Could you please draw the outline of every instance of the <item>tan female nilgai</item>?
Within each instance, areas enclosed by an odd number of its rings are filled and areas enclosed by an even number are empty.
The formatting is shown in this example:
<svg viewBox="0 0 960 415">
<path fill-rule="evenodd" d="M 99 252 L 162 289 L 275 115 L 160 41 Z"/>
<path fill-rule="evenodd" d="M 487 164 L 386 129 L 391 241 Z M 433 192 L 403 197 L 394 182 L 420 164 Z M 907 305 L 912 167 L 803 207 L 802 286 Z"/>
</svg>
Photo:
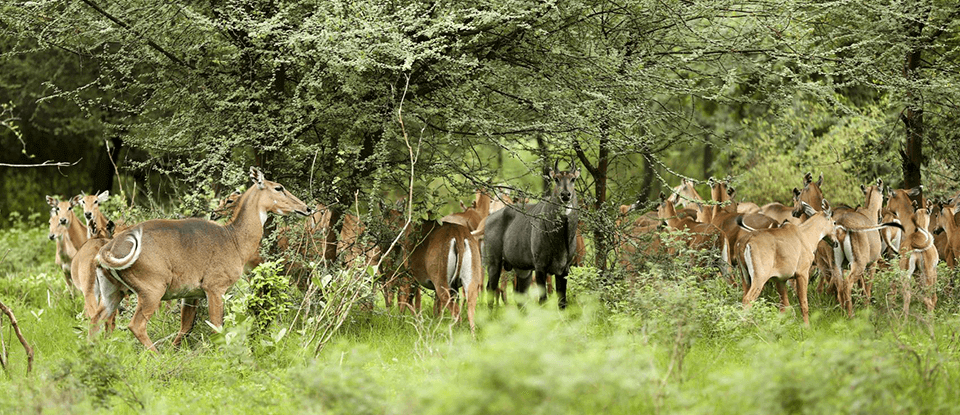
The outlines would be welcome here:
<svg viewBox="0 0 960 415">
<path fill-rule="evenodd" d="M 48 238 L 57 241 L 56 250 L 56 264 L 60 266 L 63 271 L 68 286 L 72 286 L 71 273 L 71 263 L 74 256 L 87 239 L 86 231 L 74 213 L 72 208 L 77 205 L 79 198 L 75 197 L 66 201 L 60 201 L 57 197 L 46 196 L 46 200 L 51 207 L 50 228 Z"/>
<path fill-rule="evenodd" d="M 238 200 L 233 219 L 226 225 L 202 219 L 164 220 L 159 219 L 143 222 L 119 234 L 101 249 L 97 255 L 99 284 L 101 288 L 101 305 L 93 323 L 111 314 L 122 298 L 122 292 L 132 291 L 137 295 L 138 303 L 129 328 L 146 348 L 157 351 L 146 331 L 146 324 L 162 300 L 184 298 L 184 304 L 181 311 L 181 329 L 174 341 L 175 347 L 192 328 L 200 298 L 207 297 L 211 324 L 221 328 L 223 321 L 223 294 L 240 278 L 245 264 L 259 247 L 268 212 L 284 215 L 294 212 L 307 217 L 313 210 L 277 183 L 265 180 L 262 172 L 251 167 L 251 177 L 254 183 Z"/>
</svg>

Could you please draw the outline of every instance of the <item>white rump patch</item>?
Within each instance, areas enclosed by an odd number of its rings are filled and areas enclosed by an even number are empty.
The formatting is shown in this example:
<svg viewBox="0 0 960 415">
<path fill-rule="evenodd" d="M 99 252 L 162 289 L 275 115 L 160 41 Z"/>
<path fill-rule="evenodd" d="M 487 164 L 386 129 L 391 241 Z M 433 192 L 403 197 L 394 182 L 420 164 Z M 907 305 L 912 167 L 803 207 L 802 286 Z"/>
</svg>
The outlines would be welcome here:
<svg viewBox="0 0 960 415">
<path fill-rule="evenodd" d="M 473 253 L 470 244 L 468 240 L 464 240 L 464 249 L 462 257 L 462 261 L 460 271 L 460 279 L 462 283 L 465 294 L 469 297 L 469 291 L 473 276 L 472 273 L 472 263 L 473 259 L 472 257 Z"/>
<path fill-rule="evenodd" d="M 833 272 L 836 273 L 836 276 L 839 281 L 843 281 L 844 277 L 842 271 L 842 264 L 844 257 L 844 253 L 843 249 L 839 246 L 833 248 L 834 258 L 834 268 Z M 844 246 L 848 243 L 850 235 L 847 235 L 847 238 L 844 239 Z M 852 258 L 849 259 L 852 261 Z"/>
<path fill-rule="evenodd" d="M 452 285 L 452 283 L 456 277 L 457 271 L 456 239 L 451 239 L 450 244 L 448 249 L 447 262 L 447 280 L 448 284 Z"/>
<path fill-rule="evenodd" d="M 723 244 L 721 255 L 722 255 L 722 260 L 728 264 L 732 264 L 729 258 L 729 248 L 728 250 L 729 241 L 725 241 Z"/>
<path fill-rule="evenodd" d="M 117 299 L 121 298 L 118 292 L 118 287 L 111 282 L 103 273 L 103 271 L 99 266 L 96 269 L 97 282 L 96 284 L 99 288 L 99 293 L 100 302 L 104 307 L 103 314 L 100 318 L 105 318 L 114 312 L 118 305 L 119 301 L 113 301 L 115 297 Z"/>
<path fill-rule="evenodd" d="M 744 260 L 748 272 L 746 276 L 747 280 L 746 282 L 748 286 L 751 285 L 755 274 L 754 265 L 752 259 L 752 246 L 748 243 L 744 250 Z"/>
</svg>

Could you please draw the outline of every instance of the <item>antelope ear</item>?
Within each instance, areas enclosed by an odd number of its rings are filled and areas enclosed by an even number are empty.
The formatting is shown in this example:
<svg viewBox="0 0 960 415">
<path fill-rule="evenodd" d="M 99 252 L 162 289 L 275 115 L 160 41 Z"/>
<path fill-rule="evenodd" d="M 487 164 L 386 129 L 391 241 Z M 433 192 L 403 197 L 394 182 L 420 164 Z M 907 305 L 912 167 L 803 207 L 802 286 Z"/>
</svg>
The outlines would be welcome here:
<svg viewBox="0 0 960 415">
<path fill-rule="evenodd" d="M 806 185 L 810 184 L 813 180 L 812 177 L 812 173 L 809 172 L 805 173 L 803 180 L 805 186 Z"/>
<path fill-rule="evenodd" d="M 581 169 L 577 168 L 573 171 L 573 177 L 574 179 L 578 179 L 580 176 L 580 170 Z"/>
<path fill-rule="evenodd" d="M 730 198 L 733 198 L 736 193 L 736 191 L 734 187 L 728 187 L 727 189 L 727 193 Z"/>
<path fill-rule="evenodd" d="M 911 203 L 914 209 L 914 210 L 918 209 L 918 204 L 916 200 L 911 200 Z"/>
<path fill-rule="evenodd" d="M 666 201 L 667 198 L 665 194 L 661 191 L 659 195 L 659 197 L 661 201 L 662 202 Z"/>
<path fill-rule="evenodd" d="M 920 194 L 924 186 L 920 185 L 911 189 L 907 192 L 909 196 L 916 196 Z"/>
<path fill-rule="evenodd" d="M 823 173 L 821 172 L 817 182 L 816 183 L 818 187 L 822 187 L 823 182 L 824 178 Z"/>
<path fill-rule="evenodd" d="M 832 215 L 832 210 L 830 204 L 827 200 L 828 199 L 823 199 L 822 202 L 822 208 L 826 215 L 826 216 L 831 217 Z"/>
<path fill-rule="evenodd" d="M 250 167 L 250 176 L 252 181 L 257 185 L 259 189 L 263 189 L 265 187 L 264 183 L 264 177 L 263 173 L 259 169 L 255 167 Z"/>
<path fill-rule="evenodd" d="M 877 185 L 878 187 L 881 191 L 882 193 L 883 186 L 883 182 L 881 178 L 878 178 L 877 181 Z"/>
<path fill-rule="evenodd" d="M 71 208 L 77 205 L 83 197 L 83 193 L 79 194 L 81 195 L 77 195 L 70 199 L 70 204 Z"/>
<path fill-rule="evenodd" d="M 713 186 L 716 182 L 715 178 L 712 176 L 708 178 L 707 184 L 711 187 L 713 187 Z"/>
<path fill-rule="evenodd" d="M 104 203 L 109 197 L 110 195 L 109 190 L 105 190 L 98 195 L 97 198 L 100 203 Z"/>
<path fill-rule="evenodd" d="M 793 190 L 794 198 L 796 198 L 800 196 L 801 192 L 798 188 L 794 187 Z"/>
<path fill-rule="evenodd" d="M 863 193 L 866 194 L 867 190 L 865 186 L 866 185 L 861 184 L 860 187 Z"/>
<path fill-rule="evenodd" d="M 814 208 L 807 203 L 805 202 L 801 202 L 801 205 L 804 213 L 811 217 L 815 215 L 817 212 Z"/>
<path fill-rule="evenodd" d="M 46 198 L 46 202 L 52 207 L 57 207 L 57 206 L 59 202 L 57 198 L 47 195 Z"/>
</svg>

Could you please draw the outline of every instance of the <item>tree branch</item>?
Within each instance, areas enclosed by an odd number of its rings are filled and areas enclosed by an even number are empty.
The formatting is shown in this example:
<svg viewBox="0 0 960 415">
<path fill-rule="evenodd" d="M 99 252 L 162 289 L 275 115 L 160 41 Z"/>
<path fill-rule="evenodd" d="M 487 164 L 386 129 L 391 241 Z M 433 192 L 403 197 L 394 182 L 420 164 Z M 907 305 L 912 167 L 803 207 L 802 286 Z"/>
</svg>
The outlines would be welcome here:
<svg viewBox="0 0 960 415">
<path fill-rule="evenodd" d="M 33 350 L 23 336 L 12 310 L 0 301 L 0 311 L 1 311 L 8 316 L 16 334 L 20 342 L 26 351 L 28 364 L 27 373 L 31 373 L 32 369 L 34 354 Z M 6 369 L 6 365 L 2 368 Z"/>
<path fill-rule="evenodd" d="M 41 167 L 68 167 L 76 165 L 82 158 L 73 163 L 65 162 L 53 162 L 49 160 L 39 164 L 16 164 L 0 163 L 0 167 L 26 168 Z"/>
<path fill-rule="evenodd" d="M 574 149 L 579 159 L 584 166 L 584 167 L 592 176 L 596 178 L 599 174 L 597 167 L 592 165 L 590 161 L 586 156 L 586 155 L 577 139 L 573 140 Z"/>
<path fill-rule="evenodd" d="M 147 39 L 141 34 L 136 31 L 126 23 L 115 17 L 100 7 L 91 0 L 81 0 L 96 11 L 119 26 L 133 33 L 138 37 L 145 40 L 150 47 L 151 47 L 178 64 L 192 69 L 196 69 L 195 66 L 185 62 L 166 50 L 150 39 Z"/>
</svg>

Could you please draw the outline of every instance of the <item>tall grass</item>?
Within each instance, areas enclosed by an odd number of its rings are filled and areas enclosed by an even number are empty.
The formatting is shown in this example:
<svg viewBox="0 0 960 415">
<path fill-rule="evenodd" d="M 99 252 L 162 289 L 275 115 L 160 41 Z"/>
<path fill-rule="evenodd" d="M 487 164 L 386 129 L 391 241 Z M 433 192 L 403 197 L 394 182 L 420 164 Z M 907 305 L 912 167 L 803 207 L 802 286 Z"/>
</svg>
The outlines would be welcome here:
<svg viewBox="0 0 960 415">
<path fill-rule="evenodd" d="M 934 315 L 900 316 L 895 270 L 878 274 L 873 306 L 858 305 L 856 318 L 847 319 L 831 294 L 811 294 L 812 325 L 804 327 L 796 309 L 779 312 L 775 293 L 766 293 L 746 311 L 739 304 L 740 289 L 713 277 L 714 269 L 694 267 L 679 256 L 647 263 L 627 278 L 609 278 L 590 268 L 576 268 L 569 278 L 575 304 L 558 312 L 555 300 L 542 306 L 528 300 L 526 307 L 478 307 L 478 333 L 472 336 L 467 326 L 430 314 L 414 316 L 376 306 L 354 307 L 319 355 L 310 346 L 311 325 L 294 321 L 304 294 L 293 288 L 279 296 L 293 296 L 289 306 L 281 313 L 249 300 L 259 282 L 243 281 L 232 290 L 227 301 L 228 320 L 221 334 L 200 323 L 179 351 L 161 342 L 159 355 L 148 354 L 126 329 L 88 342 L 80 297 L 69 292 L 53 262 L 53 247 L 39 228 L 0 231 L 0 251 L 11 249 L 0 282 L 0 297 L 16 311 L 24 333 L 37 351 L 35 371 L 26 375 L 24 354 L 11 339 L 7 323 L 0 330 L 12 361 L 0 378 L 0 413 L 180 413 L 187 412 L 250 413 L 448 414 L 645 413 L 741 414 L 746 413 L 960 413 L 956 384 L 960 376 L 957 301 L 944 293 Z M 150 335 L 159 339 L 176 332 L 180 324 L 177 306 L 170 304 L 150 321 Z M 134 303 L 127 302 L 118 322 L 121 327 L 128 323 Z M 951 272 L 941 267 L 942 281 Z M 249 312 L 252 303 L 260 315 Z"/>
</svg>

